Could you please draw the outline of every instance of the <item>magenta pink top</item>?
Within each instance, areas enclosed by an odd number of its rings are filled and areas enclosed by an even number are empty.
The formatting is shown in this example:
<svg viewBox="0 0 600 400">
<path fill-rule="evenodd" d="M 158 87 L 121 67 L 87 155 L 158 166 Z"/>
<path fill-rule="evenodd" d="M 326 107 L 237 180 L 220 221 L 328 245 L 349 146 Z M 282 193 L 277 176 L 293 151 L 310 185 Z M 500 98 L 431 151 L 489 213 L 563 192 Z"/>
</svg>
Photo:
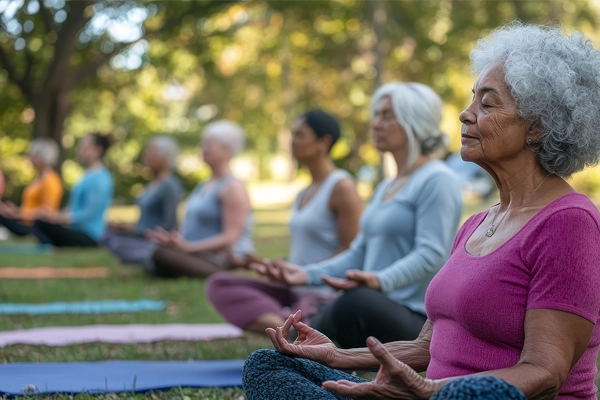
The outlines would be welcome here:
<svg viewBox="0 0 600 400">
<path fill-rule="evenodd" d="M 524 342 L 524 317 L 528 309 L 550 309 L 568 312 L 586 319 L 595 324 L 588 348 L 570 372 L 558 398 L 596 400 L 594 380 L 600 341 L 600 330 L 597 322 L 600 311 L 600 213 L 587 197 L 575 193 L 563 196 L 542 209 L 513 236 L 493 252 L 483 256 L 472 256 L 465 249 L 466 242 L 486 216 L 487 212 L 477 214 L 468 219 L 458 232 L 448 261 L 432 281 L 427 292 L 425 302 L 427 313 L 434 327 L 430 348 L 431 358 L 427 373 L 428 378 L 437 379 L 511 367 L 518 363 Z"/>
</svg>

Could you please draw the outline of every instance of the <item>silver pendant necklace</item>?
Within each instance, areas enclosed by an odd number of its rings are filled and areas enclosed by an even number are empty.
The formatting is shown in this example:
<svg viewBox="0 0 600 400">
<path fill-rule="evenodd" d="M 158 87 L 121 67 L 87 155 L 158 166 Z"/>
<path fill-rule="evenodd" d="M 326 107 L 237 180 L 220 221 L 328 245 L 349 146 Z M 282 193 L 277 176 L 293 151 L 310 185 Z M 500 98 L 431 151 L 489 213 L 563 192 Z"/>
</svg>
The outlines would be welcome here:
<svg viewBox="0 0 600 400">
<path fill-rule="evenodd" d="M 496 231 L 498 227 L 503 221 L 506 216 L 509 212 L 511 208 L 510 205 L 508 209 L 507 209 L 498 223 L 496 225 L 495 220 L 496 216 L 494 216 L 494 220 L 491 225 L 487 230 L 485 234 L 485 236 L 489 238 L 493 236 Z M 522 202 L 522 206 L 524 206 L 526 201 L 528 201 L 534 194 L 542 185 L 548 176 L 550 174 L 546 174 L 544 178 L 540 183 L 528 197 Z M 498 206 L 498 210 L 499 208 L 501 206 Z"/>
</svg>

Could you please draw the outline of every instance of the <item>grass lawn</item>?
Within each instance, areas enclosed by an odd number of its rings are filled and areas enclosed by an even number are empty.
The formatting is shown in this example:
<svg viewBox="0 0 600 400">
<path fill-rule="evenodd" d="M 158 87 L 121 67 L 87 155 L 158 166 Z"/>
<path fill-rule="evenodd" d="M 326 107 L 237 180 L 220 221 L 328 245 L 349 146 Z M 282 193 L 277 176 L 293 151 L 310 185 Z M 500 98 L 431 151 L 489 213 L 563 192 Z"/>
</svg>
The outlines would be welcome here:
<svg viewBox="0 0 600 400">
<path fill-rule="evenodd" d="M 159 323 L 201 323 L 222 322 L 220 317 L 211 307 L 204 297 L 204 282 L 200 280 L 184 279 L 159 280 L 145 275 L 139 268 L 122 266 L 104 250 L 58 250 L 50 255 L 1 255 L 0 267 L 18 267 L 25 268 L 42 266 L 79 267 L 104 266 L 112 270 L 109 278 L 95 279 L 4 280 L 0 280 L 0 302 L 35 303 L 58 301 L 74 301 L 104 299 L 131 299 L 146 298 L 169 301 L 166 311 L 123 314 L 36 316 L 0 316 L 0 330 L 9 330 L 48 326 L 65 326 L 95 324 Z M 12 362 L 39 362 L 90 361 L 112 359 L 159 360 L 216 359 L 242 359 L 257 348 L 271 348 L 270 341 L 261 335 L 244 334 L 241 338 L 198 342 L 166 341 L 148 344 L 119 345 L 99 343 L 58 347 L 15 345 L 0 349 L 0 359 L 3 363 Z M 274 257 L 285 256 L 288 248 L 287 225 L 288 213 L 286 209 L 260 210 L 255 213 L 255 238 L 258 250 L 263 256 Z M 164 399 L 246 399 L 241 389 L 178 389 L 165 392 L 136 394 L 77 395 L 76 399 Z M 485 205 L 468 205 L 465 209 L 465 216 L 482 209 Z M 54 396 L 55 399 L 73 399 L 69 396 Z"/>
<path fill-rule="evenodd" d="M 0 280 L 0 302 L 35 303 L 58 301 L 76 301 L 102 299 L 132 299 L 145 298 L 169 301 L 166 311 L 118 314 L 90 315 L 0 316 L 0 330 L 10 330 L 36 327 L 99 324 L 157 323 L 200 323 L 223 322 L 221 318 L 209 305 L 204 295 L 204 281 L 191 279 L 155 279 L 144 274 L 140 268 L 120 265 L 109 253 L 101 249 L 87 250 L 57 250 L 51 255 L 1 255 L 0 267 L 19 267 L 24 268 L 44 266 L 71 267 L 108 267 L 111 271 L 110 278 L 100 279 Z M 245 334 L 240 338 L 197 342 L 179 341 L 166 341 L 147 344 L 120 345 L 98 343 L 58 347 L 15 345 L 0 349 L 0 362 L 39 362 L 90 361 L 112 359 L 161 360 L 216 359 L 242 359 L 255 349 L 271 347 L 270 341 L 261 335 Z M 258 250 L 265 256 L 272 257 L 286 256 L 288 248 L 287 210 L 258 210 L 255 215 L 255 233 Z M 174 389 L 167 392 L 136 395 L 130 393 L 101 395 L 79 395 L 74 398 L 137 399 L 245 399 L 242 389 Z M 66 399 L 70 396 L 54 396 L 58 399 Z"/>
</svg>

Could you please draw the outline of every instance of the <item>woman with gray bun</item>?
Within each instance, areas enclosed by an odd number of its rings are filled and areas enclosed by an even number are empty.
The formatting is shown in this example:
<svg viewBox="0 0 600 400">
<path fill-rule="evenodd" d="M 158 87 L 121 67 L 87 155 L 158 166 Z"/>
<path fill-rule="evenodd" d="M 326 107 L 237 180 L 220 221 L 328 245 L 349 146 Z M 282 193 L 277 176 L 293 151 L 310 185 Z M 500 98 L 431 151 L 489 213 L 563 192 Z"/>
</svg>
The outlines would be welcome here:
<svg viewBox="0 0 600 400">
<path fill-rule="evenodd" d="M 379 184 L 361 218 L 359 234 L 348 250 L 330 259 L 301 267 L 282 261 L 266 265 L 258 270 L 289 285 L 305 285 L 312 286 L 324 284 L 345 292 L 310 319 L 310 325 L 347 348 L 363 345 L 368 336 L 377 336 L 384 342 L 415 339 L 426 321 L 424 297 L 428 284 L 447 259 L 462 211 L 462 200 L 458 182 L 454 174 L 443 162 L 432 157 L 432 153 L 445 145 L 447 139 L 440 129 L 442 102 L 439 96 L 428 86 L 418 83 L 393 82 L 385 85 L 375 92 L 372 101 L 372 126 L 374 145 L 380 152 L 391 152 L 397 166 L 398 176 L 386 179 Z"/>
<path fill-rule="evenodd" d="M 157 245 L 143 235 L 148 230 L 162 228 L 169 231 L 177 227 L 177 208 L 183 193 L 183 189 L 179 180 L 173 173 L 179 150 L 177 141 L 169 136 L 164 135 L 154 137 L 145 149 L 142 160 L 144 165 L 152 171 L 153 177 L 146 187 L 144 193 L 136 201 L 140 211 L 140 217 L 136 224 L 131 224 L 118 221 L 109 222 L 107 231 L 101 243 L 106 247 L 122 262 L 128 264 L 142 264 L 148 271 L 153 271 L 155 267 L 152 261 L 152 255 Z"/>
</svg>

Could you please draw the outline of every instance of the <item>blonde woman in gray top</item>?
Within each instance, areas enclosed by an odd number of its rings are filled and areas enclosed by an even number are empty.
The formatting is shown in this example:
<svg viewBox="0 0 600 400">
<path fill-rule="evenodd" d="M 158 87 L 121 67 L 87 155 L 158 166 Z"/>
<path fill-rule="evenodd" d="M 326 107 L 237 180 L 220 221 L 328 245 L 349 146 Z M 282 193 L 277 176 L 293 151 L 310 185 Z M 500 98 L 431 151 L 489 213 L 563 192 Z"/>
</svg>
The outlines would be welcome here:
<svg viewBox="0 0 600 400">
<path fill-rule="evenodd" d="M 204 129 L 201 147 L 203 160 L 211 169 L 211 177 L 207 182 L 199 184 L 186 200 L 186 211 L 179 231 L 169 232 L 162 228 L 146 232 L 147 236 L 159 245 L 152 257 L 157 276 L 170 277 L 178 277 L 182 276 L 204 278 L 215 272 L 244 265 L 252 257 L 254 250 L 251 232 L 252 220 L 250 200 L 244 184 L 234 176 L 230 164 L 232 158 L 243 150 L 245 139 L 245 132 L 239 125 L 231 121 L 223 120 L 209 123 Z"/>
<path fill-rule="evenodd" d="M 291 245 L 288 260 L 297 265 L 309 264 L 329 258 L 348 248 L 357 233 L 361 206 L 354 182 L 347 172 L 336 168 L 328 152 L 341 134 L 336 119 L 321 110 L 311 110 L 299 118 L 293 128 L 292 152 L 295 158 L 306 166 L 311 173 L 312 183 L 298 195 L 292 207 L 290 226 Z M 291 310 L 302 309 L 305 319 L 316 313 L 318 306 L 334 298 L 335 294 L 327 287 L 290 289 L 287 285 L 223 273 L 212 275 L 207 284 L 207 296 L 213 305 L 229 322 L 246 330 L 264 333 L 266 328 L 280 326 Z M 259 269 L 265 266 L 257 262 L 253 267 Z"/>
</svg>

